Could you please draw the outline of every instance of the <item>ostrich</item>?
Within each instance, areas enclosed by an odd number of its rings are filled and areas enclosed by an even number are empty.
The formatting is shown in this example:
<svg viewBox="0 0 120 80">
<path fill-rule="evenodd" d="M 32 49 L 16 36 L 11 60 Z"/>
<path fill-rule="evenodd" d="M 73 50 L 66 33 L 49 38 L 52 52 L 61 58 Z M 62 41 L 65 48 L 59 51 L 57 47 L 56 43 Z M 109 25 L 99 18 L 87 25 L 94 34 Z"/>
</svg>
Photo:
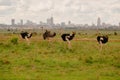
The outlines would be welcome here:
<svg viewBox="0 0 120 80">
<path fill-rule="evenodd" d="M 76 33 L 74 32 L 71 33 L 73 34 L 62 34 L 61 37 L 63 41 L 67 41 L 68 45 L 68 48 L 71 48 L 71 43 L 70 42 L 74 37 Z"/>
<path fill-rule="evenodd" d="M 43 35 L 43 39 L 45 40 L 47 39 L 50 40 L 48 39 L 56 36 L 56 35 L 55 31 L 53 34 L 49 31 L 47 29 Z"/>
<path fill-rule="evenodd" d="M 107 35 L 105 36 L 97 36 L 97 40 L 101 47 L 101 51 L 102 49 L 102 44 L 104 44 L 108 42 L 108 36 Z"/>
<path fill-rule="evenodd" d="M 29 46 L 29 38 L 33 37 L 32 36 L 32 33 L 24 32 L 23 31 L 20 33 L 22 38 L 26 40 L 28 43 Z"/>
</svg>

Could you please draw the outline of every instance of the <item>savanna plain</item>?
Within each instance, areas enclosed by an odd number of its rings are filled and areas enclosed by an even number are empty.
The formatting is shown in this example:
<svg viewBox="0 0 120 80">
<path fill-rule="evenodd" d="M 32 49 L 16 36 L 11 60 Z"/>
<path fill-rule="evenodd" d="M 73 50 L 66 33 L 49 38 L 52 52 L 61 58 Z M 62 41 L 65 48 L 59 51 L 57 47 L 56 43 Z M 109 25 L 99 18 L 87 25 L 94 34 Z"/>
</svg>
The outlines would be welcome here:
<svg viewBox="0 0 120 80">
<path fill-rule="evenodd" d="M 13 34 L 12 32 L 8 31 L 1 31 L 0 34 L 0 80 L 120 80 L 120 31 L 116 31 L 118 35 L 114 35 L 114 31 L 100 31 L 101 34 L 107 34 L 109 38 L 109 42 L 102 46 L 102 50 L 100 50 L 100 46 L 97 41 L 96 38 L 98 34 L 94 31 L 81 31 L 77 30 L 76 33 L 75 37 L 71 42 L 72 47 L 70 50 L 67 46 L 67 42 L 62 41 L 61 37 L 60 37 L 62 33 L 69 32 L 67 33 L 71 32 L 70 30 L 64 31 L 60 31 L 54 30 L 57 34 L 53 39 L 52 37 L 49 41 L 47 40 L 43 40 L 42 35 L 42 31 L 37 31 L 37 34 L 34 34 L 30 40 L 30 44 L 28 45 L 26 40 L 23 40 L 20 35 L 19 32 Z"/>
</svg>

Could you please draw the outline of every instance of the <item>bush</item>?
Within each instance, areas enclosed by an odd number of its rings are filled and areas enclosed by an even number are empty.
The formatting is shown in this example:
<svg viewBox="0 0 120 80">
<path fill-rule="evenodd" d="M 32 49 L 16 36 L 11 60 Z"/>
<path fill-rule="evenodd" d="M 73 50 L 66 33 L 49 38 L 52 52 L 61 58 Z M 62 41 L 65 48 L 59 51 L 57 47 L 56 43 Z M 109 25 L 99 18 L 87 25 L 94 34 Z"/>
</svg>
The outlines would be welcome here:
<svg viewBox="0 0 120 80">
<path fill-rule="evenodd" d="M 9 41 L 13 44 L 18 44 L 18 38 L 13 38 Z"/>
</svg>

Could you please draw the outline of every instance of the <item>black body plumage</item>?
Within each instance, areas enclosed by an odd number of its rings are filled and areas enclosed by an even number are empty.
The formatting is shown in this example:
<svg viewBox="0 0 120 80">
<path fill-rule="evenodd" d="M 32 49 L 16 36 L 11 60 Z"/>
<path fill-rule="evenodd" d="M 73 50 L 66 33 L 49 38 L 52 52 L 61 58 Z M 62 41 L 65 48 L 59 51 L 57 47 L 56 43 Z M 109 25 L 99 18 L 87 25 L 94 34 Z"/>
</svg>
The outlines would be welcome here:
<svg viewBox="0 0 120 80">
<path fill-rule="evenodd" d="M 73 39 L 75 35 L 75 33 L 71 34 L 62 34 L 61 37 L 63 41 L 68 41 L 66 39 L 70 40 L 69 41 Z"/>
<path fill-rule="evenodd" d="M 97 40 L 99 44 L 100 43 L 104 44 L 108 42 L 108 36 L 97 36 Z"/>
<path fill-rule="evenodd" d="M 20 33 L 22 38 L 25 39 L 25 37 L 30 38 L 31 38 L 32 34 L 31 32 L 30 34 L 27 32 L 22 32 Z"/>
<path fill-rule="evenodd" d="M 43 38 L 44 40 L 48 38 L 56 36 L 56 35 L 55 31 L 52 35 L 51 32 L 46 30 L 44 34 L 43 33 Z"/>
</svg>

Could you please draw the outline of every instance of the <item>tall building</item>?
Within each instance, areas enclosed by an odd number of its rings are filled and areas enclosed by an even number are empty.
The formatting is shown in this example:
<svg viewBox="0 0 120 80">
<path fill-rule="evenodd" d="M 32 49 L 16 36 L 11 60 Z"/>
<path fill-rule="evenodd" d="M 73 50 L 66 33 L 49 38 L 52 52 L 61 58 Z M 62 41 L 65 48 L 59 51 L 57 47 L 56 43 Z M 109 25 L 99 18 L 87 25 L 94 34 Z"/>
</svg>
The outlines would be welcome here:
<svg viewBox="0 0 120 80">
<path fill-rule="evenodd" d="M 64 27 L 66 26 L 65 22 L 61 22 L 61 26 Z"/>
<path fill-rule="evenodd" d="M 104 21 L 102 24 L 103 29 L 104 28 L 106 27 L 106 23 Z"/>
<path fill-rule="evenodd" d="M 71 23 L 71 21 L 68 21 L 68 25 L 72 24 Z"/>
<path fill-rule="evenodd" d="M 23 25 L 23 20 L 20 20 L 20 25 Z"/>
<path fill-rule="evenodd" d="M 53 17 L 47 19 L 47 24 L 51 26 L 54 25 Z"/>
<path fill-rule="evenodd" d="M 97 27 L 99 27 L 100 29 L 101 25 L 101 21 L 100 17 L 98 17 L 97 22 Z"/>
<path fill-rule="evenodd" d="M 53 19 L 53 17 L 51 17 L 50 19 L 52 26 L 54 24 Z"/>
<path fill-rule="evenodd" d="M 11 19 L 11 25 L 15 25 L 15 19 Z"/>
<path fill-rule="evenodd" d="M 120 21 L 119 23 L 119 28 L 120 26 Z"/>
<path fill-rule="evenodd" d="M 93 22 L 91 26 L 94 27 L 95 27 L 95 24 Z"/>
</svg>

